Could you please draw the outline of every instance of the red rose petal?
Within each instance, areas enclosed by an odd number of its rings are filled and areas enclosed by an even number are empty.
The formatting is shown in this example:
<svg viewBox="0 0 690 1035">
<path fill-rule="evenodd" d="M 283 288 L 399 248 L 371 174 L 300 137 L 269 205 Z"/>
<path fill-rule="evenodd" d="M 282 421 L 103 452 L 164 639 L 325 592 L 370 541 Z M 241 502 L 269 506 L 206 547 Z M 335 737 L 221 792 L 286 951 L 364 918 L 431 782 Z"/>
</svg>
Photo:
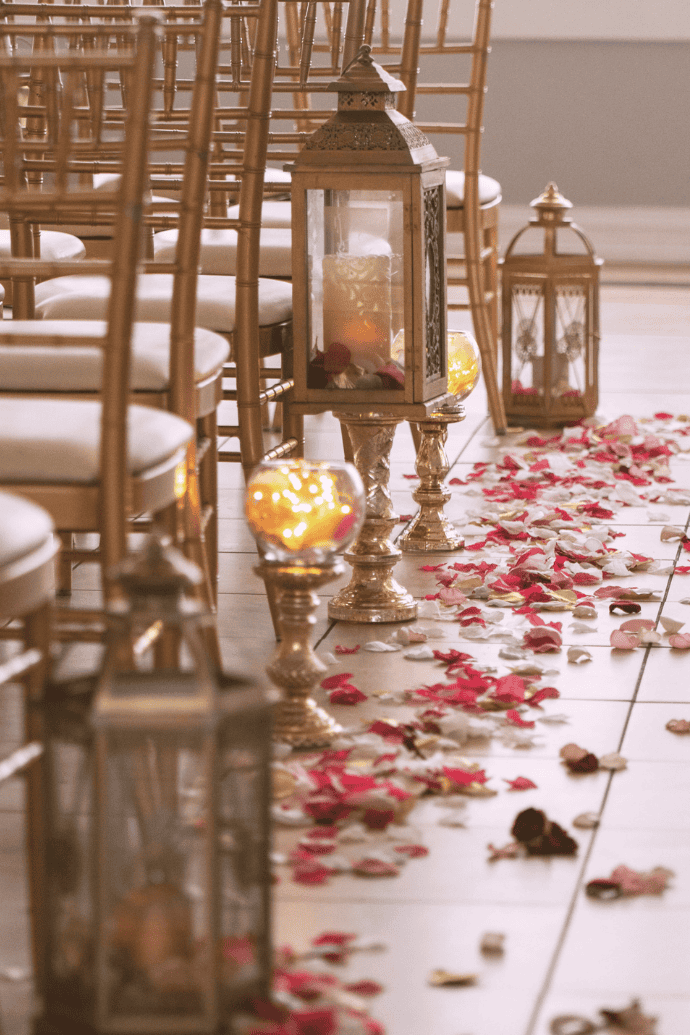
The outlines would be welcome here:
<svg viewBox="0 0 690 1035">
<path fill-rule="evenodd" d="M 520 728 L 535 728 L 535 722 L 523 720 L 520 715 L 516 710 L 508 710 L 505 716 L 509 723 Z"/>
<path fill-rule="evenodd" d="M 358 874 L 366 876 L 397 876 L 400 872 L 399 868 L 395 864 L 372 858 L 363 858 L 353 864 L 353 871 Z"/>
<path fill-rule="evenodd" d="M 357 982 L 344 985 L 344 989 L 349 992 L 366 998 L 375 996 L 379 994 L 383 991 L 383 986 L 375 981 L 363 979 Z"/>
<path fill-rule="evenodd" d="M 416 858 L 423 857 L 429 854 L 429 849 L 422 845 L 414 844 L 396 846 L 394 850 L 399 853 L 406 855 L 411 858 Z"/>
<path fill-rule="evenodd" d="M 332 704 L 349 705 L 354 705 L 367 700 L 367 696 L 354 686 L 347 684 L 333 691 L 330 695 L 329 699 Z"/>
<path fill-rule="evenodd" d="M 304 884 L 313 885 L 318 885 L 324 883 L 335 871 L 317 862 L 305 861 L 299 863 L 294 867 L 292 875 L 294 881 Z"/>
<path fill-rule="evenodd" d="M 320 686 L 327 691 L 335 689 L 344 685 L 348 684 L 353 674 L 351 673 L 341 673 L 326 678 L 321 682 Z"/>
<path fill-rule="evenodd" d="M 524 777 L 519 777 L 512 780 L 504 779 L 504 782 L 509 783 L 510 790 L 517 791 L 521 791 L 531 789 L 536 789 L 537 785 L 532 781 Z"/>
</svg>

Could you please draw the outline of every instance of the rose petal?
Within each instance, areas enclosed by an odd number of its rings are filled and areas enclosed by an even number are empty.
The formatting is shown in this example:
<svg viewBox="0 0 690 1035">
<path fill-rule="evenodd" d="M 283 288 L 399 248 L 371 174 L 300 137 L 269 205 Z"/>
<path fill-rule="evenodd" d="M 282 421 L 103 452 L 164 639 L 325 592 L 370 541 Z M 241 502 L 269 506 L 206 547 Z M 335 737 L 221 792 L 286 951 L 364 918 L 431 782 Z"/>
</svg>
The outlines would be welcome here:
<svg viewBox="0 0 690 1035">
<path fill-rule="evenodd" d="M 613 631 L 610 636 L 610 643 L 613 648 L 621 650 L 632 650 L 636 648 L 640 645 L 640 637 L 632 633 L 627 633 L 619 629 Z"/>
<path fill-rule="evenodd" d="M 580 647 L 569 647 L 567 653 L 567 659 L 569 663 L 578 664 L 582 664 L 592 660 L 592 654 L 587 650 Z"/>
<path fill-rule="evenodd" d="M 686 734 L 690 733 L 690 721 L 683 719 L 671 719 L 666 724 L 666 729 L 677 734 Z"/>
<path fill-rule="evenodd" d="M 353 872 L 365 876 L 397 876 L 400 872 L 399 867 L 392 863 L 386 862 L 384 860 L 373 858 L 363 858 L 353 863 Z"/>
<path fill-rule="evenodd" d="M 511 791 L 521 791 L 531 789 L 536 789 L 537 785 L 529 779 L 524 777 L 519 777 L 512 780 L 504 778 L 504 782 L 508 783 Z"/>
<path fill-rule="evenodd" d="M 654 619 L 645 619 L 640 618 L 636 619 L 631 619 L 621 623 L 619 630 L 626 632 L 638 633 L 644 630 L 650 630 L 654 628 L 655 624 Z"/>
<path fill-rule="evenodd" d="M 587 750 L 572 742 L 569 742 L 560 749 L 559 754 L 565 761 L 577 761 L 584 757 L 588 753 Z"/>
<path fill-rule="evenodd" d="M 354 705 L 367 700 L 367 696 L 354 686 L 349 685 L 345 685 L 336 690 L 331 693 L 329 699 L 332 704 L 349 705 Z"/>
<path fill-rule="evenodd" d="M 681 621 L 665 616 L 661 616 L 659 621 L 665 631 L 670 634 L 674 634 L 680 631 L 680 630 L 686 622 Z"/>
<path fill-rule="evenodd" d="M 690 648 L 690 633 L 678 633 L 669 636 L 669 644 L 672 648 L 684 650 Z"/>
<path fill-rule="evenodd" d="M 372 980 L 363 979 L 343 986 L 347 992 L 367 998 L 375 996 L 379 994 L 384 990 L 384 986 Z"/>
<path fill-rule="evenodd" d="M 612 752 L 599 757 L 599 767 L 602 768 L 614 771 L 621 771 L 627 768 L 627 759 L 618 753 L 616 752 Z"/>
</svg>

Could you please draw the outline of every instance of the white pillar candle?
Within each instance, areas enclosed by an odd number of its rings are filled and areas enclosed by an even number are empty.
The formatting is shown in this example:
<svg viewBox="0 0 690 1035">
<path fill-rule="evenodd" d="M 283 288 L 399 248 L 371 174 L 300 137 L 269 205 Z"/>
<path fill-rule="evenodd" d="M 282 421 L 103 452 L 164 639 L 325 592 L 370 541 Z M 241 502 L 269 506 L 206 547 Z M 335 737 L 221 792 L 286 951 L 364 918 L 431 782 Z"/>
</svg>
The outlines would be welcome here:
<svg viewBox="0 0 690 1035">
<path fill-rule="evenodd" d="M 350 350 L 352 361 L 368 373 L 376 372 L 391 359 L 392 302 L 391 297 L 391 255 L 338 256 L 328 255 L 323 257 L 323 312 L 324 352 L 335 343 L 343 344 Z"/>
</svg>

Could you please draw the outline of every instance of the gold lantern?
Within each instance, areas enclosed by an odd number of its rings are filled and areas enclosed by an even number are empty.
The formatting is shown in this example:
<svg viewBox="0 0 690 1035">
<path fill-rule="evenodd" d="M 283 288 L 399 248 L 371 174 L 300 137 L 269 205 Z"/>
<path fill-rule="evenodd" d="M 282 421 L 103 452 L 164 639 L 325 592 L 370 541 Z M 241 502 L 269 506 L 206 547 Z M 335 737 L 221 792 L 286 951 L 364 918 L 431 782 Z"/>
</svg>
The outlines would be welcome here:
<svg viewBox="0 0 690 1035">
<path fill-rule="evenodd" d="M 439 407 L 447 391 L 445 239 L 445 171 L 449 159 L 439 158 L 427 137 L 395 109 L 396 93 L 406 88 L 372 60 L 369 47 L 363 47 L 338 81 L 328 87 L 338 93 L 338 110 L 308 140 L 292 165 L 293 318 L 295 343 L 295 408 L 306 413 L 345 409 L 362 413 L 380 410 L 414 421 Z"/>
<path fill-rule="evenodd" d="M 603 260 L 597 258 L 590 241 L 570 217 L 571 204 L 552 182 L 530 206 L 536 211 L 529 223 L 512 239 L 502 263 L 502 300 L 503 394 L 506 413 L 513 421 L 540 426 L 556 426 L 574 422 L 594 414 L 598 401 L 599 289 L 599 270 Z M 526 241 L 536 239 L 536 231 L 541 231 L 544 240 L 540 251 L 528 249 L 518 255 L 515 250 L 518 241 L 527 233 Z M 573 251 L 559 251 L 560 238 L 567 235 L 577 244 Z"/>
<path fill-rule="evenodd" d="M 361 535 L 345 557 L 354 567 L 352 582 L 328 605 L 331 619 L 364 622 L 404 621 L 416 617 L 417 606 L 412 596 L 392 578 L 391 571 L 401 555 L 390 539 L 397 521 L 389 491 L 389 458 L 396 426 L 403 420 L 422 420 L 447 400 L 445 213 L 445 171 L 449 160 L 439 157 L 429 139 L 395 108 L 396 93 L 406 87 L 372 60 L 369 46 L 364 46 L 331 89 L 338 93 L 338 110 L 310 137 L 292 165 L 293 314 L 294 333 L 294 408 L 301 413 L 336 412 L 351 444 L 354 462 L 366 488 L 367 516 Z"/>
<path fill-rule="evenodd" d="M 208 662 L 199 628 L 209 617 L 183 594 L 202 574 L 181 555 L 154 538 L 143 553 L 125 562 L 118 577 L 129 598 L 112 615 L 111 634 L 100 673 L 50 687 L 45 715 L 46 741 L 44 817 L 47 833 L 43 862 L 45 949 L 38 981 L 45 1007 L 37 1031 L 118 1035 L 214 1035 L 230 1023 L 234 1011 L 252 997 L 266 997 L 270 983 L 269 895 L 270 703 L 266 695 L 248 681 L 215 674 Z M 146 658 L 146 646 L 159 627 L 179 638 L 190 660 L 186 669 L 162 669 L 131 661 L 132 656 Z"/>
</svg>

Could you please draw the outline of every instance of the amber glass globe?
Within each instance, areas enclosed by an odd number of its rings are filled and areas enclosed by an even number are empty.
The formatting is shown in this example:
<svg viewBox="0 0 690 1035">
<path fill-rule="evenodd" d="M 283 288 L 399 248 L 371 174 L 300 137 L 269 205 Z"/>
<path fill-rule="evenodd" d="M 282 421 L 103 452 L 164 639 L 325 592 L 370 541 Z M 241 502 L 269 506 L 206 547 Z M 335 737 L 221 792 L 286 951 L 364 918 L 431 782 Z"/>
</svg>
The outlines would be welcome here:
<svg viewBox="0 0 690 1035">
<path fill-rule="evenodd" d="M 360 531 L 365 515 L 365 492 L 359 475 L 352 465 L 342 462 L 318 462 L 297 460 L 263 462 L 255 469 L 246 487 L 245 511 L 249 527 L 269 560 L 302 564 L 322 563 L 348 547 Z"/>
<path fill-rule="evenodd" d="M 459 400 L 463 399 L 470 394 L 475 387 L 480 375 L 480 355 L 478 347 L 473 338 L 464 331 L 449 331 L 447 336 L 448 350 L 448 390 Z"/>
</svg>

